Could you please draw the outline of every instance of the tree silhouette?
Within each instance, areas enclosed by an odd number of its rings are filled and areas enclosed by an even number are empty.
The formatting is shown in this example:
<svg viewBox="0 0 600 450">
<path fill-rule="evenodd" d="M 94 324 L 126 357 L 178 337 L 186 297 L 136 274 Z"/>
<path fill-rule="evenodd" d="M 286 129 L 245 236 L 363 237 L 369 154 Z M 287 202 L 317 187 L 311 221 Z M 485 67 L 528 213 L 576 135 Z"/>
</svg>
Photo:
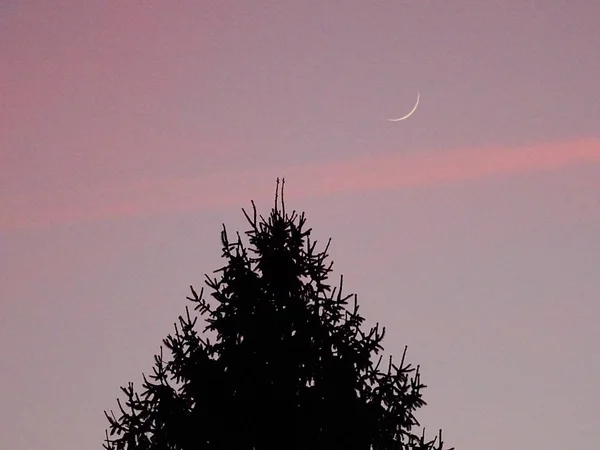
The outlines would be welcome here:
<svg viewBox="0 0 600 450">
<path fill-rule="evenodd" d="M 224 225 L 221 235 L 223 255 L 227 264 L 217 271 L 219 278 L 205 277 L 217 306 L 212 305 L 191 287 L 192 296 L 188 298 L 207 323 L 201 334 L 196 327 L 198 316 L 192 316 L 188 307 L 175 325 L 175 332 L 162 341 L 172 356 L 166 361 L 162 349 L 156 357 L 152 376 L 144 376 L 143 393 L 137 393 L 131 383 L 121 389 L 126 397 L 124 406 L 119 399 L 120 418 L 105 412 L 109 424 L 104 447 L 108 450 L 213 450 L 329 450 L 333 449 L 380 450 L 443 450 L 442 433 L 430 440 L 411 431 L 419 424 L 413 413 L 423 405 L 419 367 L 414 368 L 405 361 L 406 347 L 399 365 L 393 364 L 391 356 L 386 369 L 380 369 L 382 356 L 375 358 L 380 352 L 385 330 L 377 325 L 366 332 L 362 330 L 356 295 L 342 295 L 343 276 L 337 289 L 326 283 L 333 263 L 327 263 L 329 242 L 323 251 L 316 251 L 316 242 L 311 241 L 304 214 L 286 213 L 283 198 L 283 184 L 277 180 L 275 204 L 268 217 L 258 216 L 254 202 L 252 216 L 242 210 L 250 226 L 247 248 L 238 232 L 232 243 Z"/>
</svg>

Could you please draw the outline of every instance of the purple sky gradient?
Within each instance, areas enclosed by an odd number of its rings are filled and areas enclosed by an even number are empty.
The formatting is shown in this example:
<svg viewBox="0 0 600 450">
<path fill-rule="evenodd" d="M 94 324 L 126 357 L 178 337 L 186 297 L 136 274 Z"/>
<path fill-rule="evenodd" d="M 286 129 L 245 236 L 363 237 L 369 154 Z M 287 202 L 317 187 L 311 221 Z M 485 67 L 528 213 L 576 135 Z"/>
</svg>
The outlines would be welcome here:
<svg viewBox="0 0 600 450">
<path fill-rule="evenodd" d="M 115 408 L 119 387 L 151 370 L 152 357 L 184 307 L 189 284 L 201 288 L 204 274 L 220 267 L 219 231 L 223 221 L 231 231 L 246 229 L 240 209 L 254 199 L 264 214 L 272 205 L 276 177 L 286 177 L 287 207 L 304 210 L 318 240 L 333 238 L 331 252 L 336 276 L 344 273 L 346 290 L 356 292 L 368 325 L 380 320 L 388 329 L 384 350 L 399 357 L 407 344 L 410 361 L 421 365 L 428 404 L 418 416 L 431 434 L 442 426 L 446 442 L 463 450 L 595 450 L 598 446 L 600 307 L 600 90 L 599 1 L 529 1 L 242 1 L 104 2 L 8 0 L 0 5 L 0 448 L 66 450 L 100 448 L 106 423 L 102 410 Z M 405 114 L 420 91 L 421 105 L 409 120 L 393 124 L 385 119 Z"/>
</svg>

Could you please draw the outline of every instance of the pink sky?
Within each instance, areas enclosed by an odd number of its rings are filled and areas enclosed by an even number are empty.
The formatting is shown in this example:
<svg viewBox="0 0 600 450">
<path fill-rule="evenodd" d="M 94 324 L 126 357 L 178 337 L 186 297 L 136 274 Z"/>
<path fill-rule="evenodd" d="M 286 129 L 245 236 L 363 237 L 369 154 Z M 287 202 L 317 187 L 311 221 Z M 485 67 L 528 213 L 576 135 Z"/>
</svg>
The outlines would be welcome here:
<svg viewBox="0 0 600 450">
<path fill-rule="evenodd" d="M 428 405 L 419 417 L 431 433 L 442 426 L 446 442 L 458 449 L 596 449 L 599 355 L 600 176 L 599 1 L 448 1 L 335 1 L 101 2 L 10 0 L 0 3 L 0 336 L 3 345 L 0 375 L 0 448 L 65 450 L 100 447 L 106 424 L 102 410 L 116 407 L 119 386 L 148 372 L 160 342 L 184 307 L 189 283 L 200 289 L 203 275 L 221 266 L 218 236 L 223 222 L 233 231 L 246 229 L 240 209 L 254 200 L 264 214 L 272 204 L 276 177 L 285 177 L 288 207 L 304 211 L 320 243 L 332 236 L 331 255 L 349 290 L 357 293 L 368 324 L 379 320 L 389 329 L 384 349 L 398 357 L 407 344 L 411 361 L 422 365 Z M 417 90 L 422 95 L 418 110 L 408 121 L 387 122 L 412 107 Z"/>
<path fill-rule="evenodd" d="M 600 139 L 588 139 L 571 142 L 544 144 L 514 148 L 492 148 L 455 150 L 442 154 L 424 151 L 408 154 L 381 154 L 323 163 L 309 164 L 250 171 L 222 171 L 199 178 L 187 178 L 183 177 L 134 179 L 96 186 L 84 191 L 61 189 L 22 195 L 14 194 L 2 199 L 7 211 L 0 226 L 6 230 L 62 224 L 66 225 L 93 220 L 122 219 L 133 216 L 143 216 L 183 211 L 199 211 L 209 208 L 240 205 L 249 195 L 254 198 L 270 196 L 273 182 L 280 174 L 285 174 L 296 186 L 292 195 L 292 199 L 385 190 L 396 190 L 415 187 L 429 188 L 485 178 L 531 172 L 563 170 L 571 166 L 594 164 L 600 160 Z"/>
</svg>

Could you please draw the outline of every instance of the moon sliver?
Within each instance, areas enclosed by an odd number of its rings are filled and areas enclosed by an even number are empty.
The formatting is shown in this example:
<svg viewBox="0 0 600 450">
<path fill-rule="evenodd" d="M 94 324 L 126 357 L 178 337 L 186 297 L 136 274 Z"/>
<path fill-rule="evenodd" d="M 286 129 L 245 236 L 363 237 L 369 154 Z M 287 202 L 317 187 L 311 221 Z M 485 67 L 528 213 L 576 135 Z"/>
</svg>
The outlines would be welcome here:
<svg viewBox="0 0 600 450">
<path fill-rule="evenodd" d="M 418 107 L 420 99 L 420 94 L 421 93 L 417 92 L 417 97 L 416 102 L 412 109 L 406 114 L 405 115 L 398 118 L 390 119 L 388 119 L 388 121 L 395 122 L 406 120 L 414 114 Z"/>
</svg>

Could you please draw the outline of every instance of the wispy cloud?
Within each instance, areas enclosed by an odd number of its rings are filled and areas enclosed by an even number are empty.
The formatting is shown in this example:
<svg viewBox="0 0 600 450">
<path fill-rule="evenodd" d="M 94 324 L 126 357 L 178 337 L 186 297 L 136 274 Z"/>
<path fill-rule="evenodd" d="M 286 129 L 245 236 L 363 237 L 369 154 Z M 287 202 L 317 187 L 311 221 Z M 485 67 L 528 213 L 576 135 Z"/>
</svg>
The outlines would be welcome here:
<svg viewBox="0 0 600 450">
<path fill-rule="evenodd" d="M 119 185 L 99 186 L 83 191 L 58 191 L 19 196 L 0 196 L 3 209 L 0 225 L 1 229 L 16 229 L 99 220 L 120 219 L 129 217 L 183 211 L 189 211 L 233 205 L 243 205 L 250 199 L 271 198 L 276 177 L 285 177 L 288 182 L 288 198 L 303 198 L 379 190 L 397 190 L 410 187 L 433 188 L 449 184 L 529 172 L 552 171 L 580 164 L 600 164 L 600 138 L 508 148 L 499 147 L 412 153 L 384 154 L 360 157 L 330 162 L 238 172 L 224 171 L 196 178 L 156 179 L 139 180 Z"/>
</svg>

